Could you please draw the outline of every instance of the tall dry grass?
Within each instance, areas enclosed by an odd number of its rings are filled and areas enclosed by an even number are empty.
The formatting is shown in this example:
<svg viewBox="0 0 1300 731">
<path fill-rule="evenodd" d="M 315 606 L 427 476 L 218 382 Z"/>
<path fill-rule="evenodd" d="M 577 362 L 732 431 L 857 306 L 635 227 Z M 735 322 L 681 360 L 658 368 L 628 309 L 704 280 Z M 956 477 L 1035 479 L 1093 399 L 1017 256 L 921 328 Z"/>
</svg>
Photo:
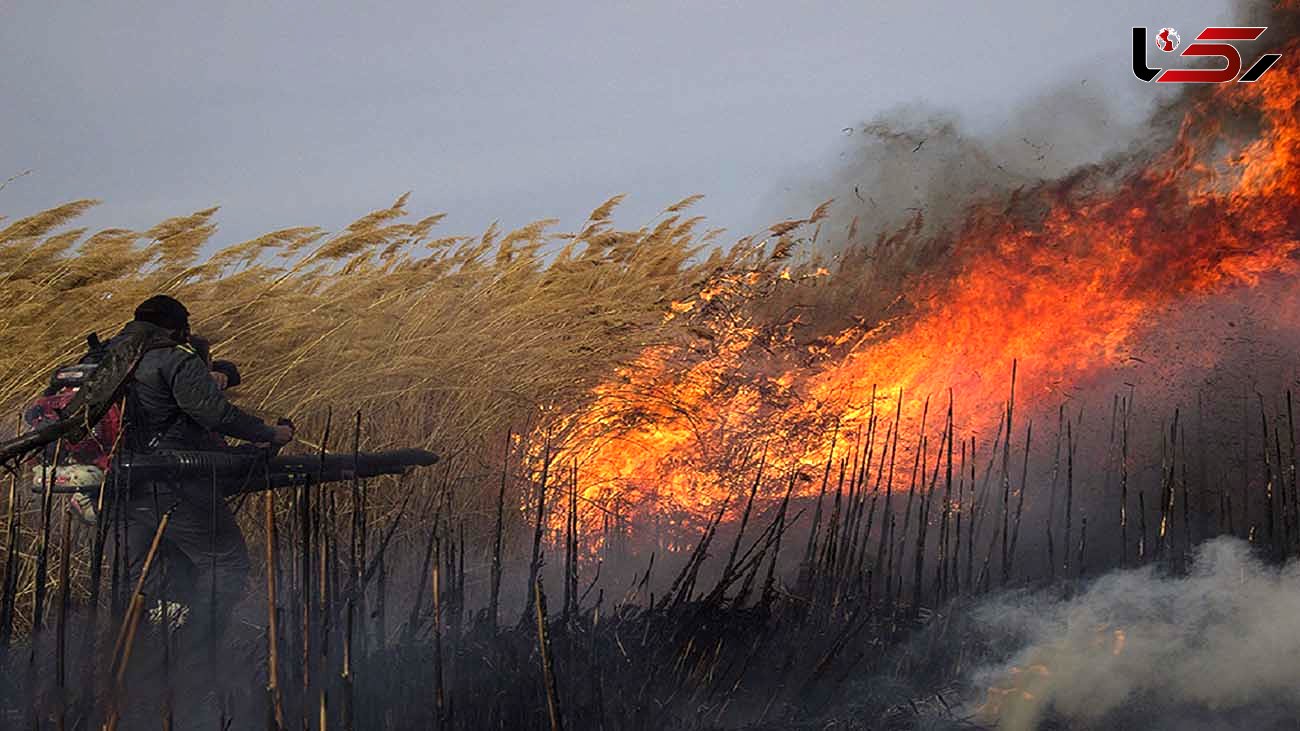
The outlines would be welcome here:
<svg viewBox="0 0 1300 731">
<path fill-rule="evenodd" d="M 701 219 L 682 216 L 691 199 L 668 209 L 660 219 L 639 230 L 617 231 L 609 221 L 620 196 L 603 203 L 576 234 L 554 233 L 554 221 L 540 221 L 507 233 L 493 227 L 480 236 L 438 236 L 440 217 L 410 218 L 405 195 L 389 207 L 369 213 L 334 235 L 313 227 L 283 229 L 209 253 L 216 229 L 216 208 L 170 219 L 142 232 L 113 229 L 91 234 L 73 225 L 95 203 L 81 200 L 10 222 L 0 230 L 0 408 L 11 412 L 41 388 L 52 368 L 79 355 L 87 332 L 112 333 L 129 319 L 134 305 L 152 293 L 169 292 L 191 309 L 193 330 L 214 341 L 214 354 L 237 361 L 248 377 L 237 393 L 240 403 L 264 414 L 312 420 L 331 407 L 337 414 L 359 409 L 382 421 L 382 441 L 451 450 L 473 448 L 480 439 L 521 425 L 538 412 L 577 400 L 619 360 L 665 335 L 668 303 L 687 297 L 710 278 L 738 264 L 742 252 L 703 251 L 713 235 L 697 232 Z"/>
</svg>

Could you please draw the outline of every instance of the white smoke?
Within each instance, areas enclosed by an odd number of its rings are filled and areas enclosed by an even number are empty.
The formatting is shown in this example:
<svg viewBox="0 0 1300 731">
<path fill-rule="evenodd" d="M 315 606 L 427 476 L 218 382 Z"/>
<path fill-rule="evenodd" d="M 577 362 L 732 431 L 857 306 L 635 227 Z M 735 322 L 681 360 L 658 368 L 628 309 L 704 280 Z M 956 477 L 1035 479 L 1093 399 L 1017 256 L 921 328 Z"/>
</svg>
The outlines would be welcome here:
<svg viewBox="0 0 1300 731">
<path fill-rule="evenodd" d="M 992 689 L 981 711 L 984 720 L 1013 731 L 1035 729 L 1048 718 L 1068 723 L 1070 728 L 1153 728 L 1157 729 L 1272 728 L 1281 718 L 1300 719 L 1300 563 L 1292 562 L 1285 567 L 1266 566 L 1252 556 L 1248 544 L 1233 538 L 1219 538 L 1202 545 L 1187 577 L 1161 576 L 1153 567 L 1113 572 L 1098 579 L 1079 595 L 1062 601 L 1040 595 L 1001 597 L 982 605 L 976 612 L 977 623 L 1015 648 L 1007 663 L 977 672 L 976 685 Z"/>
</svg>

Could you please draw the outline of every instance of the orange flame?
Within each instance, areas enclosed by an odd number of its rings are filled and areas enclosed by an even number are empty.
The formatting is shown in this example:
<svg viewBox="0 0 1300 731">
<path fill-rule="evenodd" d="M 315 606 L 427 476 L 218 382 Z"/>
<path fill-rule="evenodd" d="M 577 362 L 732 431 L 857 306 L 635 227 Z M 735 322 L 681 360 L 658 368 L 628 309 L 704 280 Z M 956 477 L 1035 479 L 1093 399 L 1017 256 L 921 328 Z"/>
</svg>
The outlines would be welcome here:
<svg viewBox="0 0 1300 731">
<path fill-rule="evenodd" d="M 1174 304 L 1296 272 L 1300 251 L 1295 214 L 1300 208 L 1300 126 L 1296 67 L 1275 67 L 1257 83 L 1225 85 L 1199 95 L 1186 112 L 1175 142 L 1136 171 L 1121 175 L 1098 168 L 1020 195 L 1007 204 L 973 207 L 947 249 L 946 260 L 909 284 L 909 313 L 879 327 L 851 327 L 801 350 L 789 339 L 764 340 L 760 326 L 740 316 L 706 343 L 708 356 L 696 357 L 691 347 L 661 346 L 647 349 L 594 393 L 592 406 L 565 419 L 563 452 L 582 466 L 582 497 L 610 514 L 697 530 L 720 503 L 752 478 L 759 450 L 766 448 L 769 473 L 802 469 L 821 478 L 821 466 L 840 454 L 846 435 L 862 434 L 873 414 L 891 418 L 901 392 L 904 419 L 919 417 L 921 398 L 955 393 L 968 419 L 990 424 L 1004 399 L 1014 359 L 1022 375 L 1017 397 L 1040 403 L 1059 397 L 1063 384 L 1077 384 L 1126 358 L 1126 350 Z M 729 287 L 743 289 L 747 281 L 724 280 L 694 303 L 676 303 L 672 316 L 701 311 Z M 1234 142 L 1227 121 L 1254 123 L 1259 130 L 1250 139 Z M 815 495 L 817 480 L 805 479 L 799 490 Z"/>
</svg>

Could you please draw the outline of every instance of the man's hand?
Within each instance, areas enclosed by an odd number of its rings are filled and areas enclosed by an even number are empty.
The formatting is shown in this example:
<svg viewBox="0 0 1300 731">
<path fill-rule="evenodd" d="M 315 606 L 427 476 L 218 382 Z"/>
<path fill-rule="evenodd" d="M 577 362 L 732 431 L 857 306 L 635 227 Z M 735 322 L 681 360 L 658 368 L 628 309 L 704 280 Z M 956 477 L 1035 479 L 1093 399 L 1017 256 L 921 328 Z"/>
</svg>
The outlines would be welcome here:
<svg viewBox="0 0 1300 731">
<path fill-rule="evenodd" d="M 96 507 L 95 503 L 90 496 L 84 493 L 78 492 L 71 496 L 68 506 L 68 510 L 83 523 L 91 526 L 95 525 L 97 518 Z"/>
<path fill-rule="evenodd" d="M 225 391 L 228 385 L 228 377 L 226 373 L 220 371 L 212 370 L 210 372 L 210 376 L 217 385 L 218 389 Z"/>
<path fill-rule="evenodd" d="M 273 427 L 274 435 L 272 438 L 271 443 L 276 446 L 283 446 L 294 440 L 294 430 L 292 425 L 280 424 Z"/>
</svg>

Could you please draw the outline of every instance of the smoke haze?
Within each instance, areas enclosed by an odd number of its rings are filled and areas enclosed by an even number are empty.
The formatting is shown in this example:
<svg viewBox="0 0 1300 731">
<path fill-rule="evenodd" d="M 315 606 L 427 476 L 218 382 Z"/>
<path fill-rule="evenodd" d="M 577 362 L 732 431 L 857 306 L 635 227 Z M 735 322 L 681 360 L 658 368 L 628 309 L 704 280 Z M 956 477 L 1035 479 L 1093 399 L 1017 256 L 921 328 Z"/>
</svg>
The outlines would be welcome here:
<svg viewBox="0 0 1300 731">
<path fill-rule="evenodd" d="M 1265 728 L 1300 715 L 1300 673 L 1296 673 L 1296 658 L 1300 656 L 1300 563 L 1292 562 L 1283 568 L 1267 566 L 1252 556 L 1250 546 L 1239 539 L 1219 538 L 1201 545 L 1187 577 L 1161 576 L 1154 567 L 1114 572 L 1099 578 L 1075 598 L 1059 602 L 1045 595 L 1014 594 L 993 600 L 978 608 L 975 621 L 1012 651 L 1006 664 L 985 668 L 977 673 L 976 685 L 995 688 L 985 709 L 1008 730 L 1033 729 L 1048 717 L 1096 728 L 1119 728 L 1117 718 L 1124 717 L 1124 728 L 1181 729 Z"/>
</svg>

